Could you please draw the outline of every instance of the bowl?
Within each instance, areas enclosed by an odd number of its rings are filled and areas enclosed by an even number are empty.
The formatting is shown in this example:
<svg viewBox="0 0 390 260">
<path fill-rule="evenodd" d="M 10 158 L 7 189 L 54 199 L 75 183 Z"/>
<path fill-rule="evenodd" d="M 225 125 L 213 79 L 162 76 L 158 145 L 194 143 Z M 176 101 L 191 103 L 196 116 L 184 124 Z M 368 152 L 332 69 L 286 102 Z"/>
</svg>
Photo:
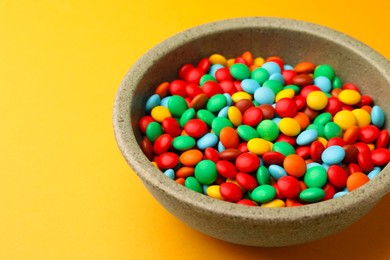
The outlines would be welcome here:
<svg viewBox="0 0 390 260">
<path fill-rule="evenodd" d="M 390 166 L 385 167 L 379 175 L 363 186 L 339 198 L 300 207 L 274 208 L 250 207 L 218 200 L 195 192 L 168 178 L 149 161 L 143 153 L 139 145 L 142 139 L 138 124 L 140 117 L 144 115 L 144 106 L 147 99 L 161 82 L 177 79 L 178 68 L 186 63 L 195 63 L 202 58 L 215 53 L 220 53 L 227 57 L 236 57 L 249 50 L 256 56 L 268 57 L 276 55 L 282 57 L 287 63 L 292 64 L 305 60 L 318 64 L 328 64 L 332 66 L 341 80 L 356 83 L 363 93 L 370 95 L 386 114 L 390 115 L 390 65 L 388 60 L 366 45 L 340 32 L 318 25 L 296 20 L 266 17 L 249 17 L 218 21 L 199 26 L 174 35 L 151 49 L 135 63 L 125 76 L 118 90 L 113 109 L 113 125 L 118 146 L 126 161 L 148 190 L 162 206 L 175 216 L 193 228 L 212 237 L 238 244 L 265 247 L 275 247 L 295 245 L 319 239 L 344 229 L 369 212 L 390 189 Z M 390 131 L 388 123 L 385 128 Z"/>
</svg>

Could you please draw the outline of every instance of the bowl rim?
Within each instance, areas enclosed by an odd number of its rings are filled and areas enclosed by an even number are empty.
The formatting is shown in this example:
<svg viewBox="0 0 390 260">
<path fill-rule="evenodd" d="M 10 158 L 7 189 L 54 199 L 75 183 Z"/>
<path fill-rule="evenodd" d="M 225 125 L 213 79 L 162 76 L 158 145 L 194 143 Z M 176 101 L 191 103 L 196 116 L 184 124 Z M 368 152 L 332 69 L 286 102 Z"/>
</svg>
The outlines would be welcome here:
<svg viewBox="0 0 390 260">
<path fill-rule="evenodd" d="M 137 83 L 148 70 L 155 60 L 173 51 L 178 46 L 184 45 L 195 39 L 204 37 L 210 34 L 221 33 L 231 30 L 237 30 L 247 28 L 263 28 L 280 29 L 303 33 L 308 33 L 314 36 L 340 44 L 361 56 L 380 72 L 390 85 L 390 65 L 389 61 L 369 46 L 343 33 L 324 26 L 308 22 L 286 18 L 268 17 L 242 17 L 211 22 L 194 27 L 178 33 L 156 45 L 135 62 L 122 80 L 115 98 L 112 117 L 115 136 L 119 149 L 131 168 L 141 179 L 145 183 L 163 191 L 167 195 L 187 204 L 194 209 L 212 214 L 222 214 L 226 217 L 237 218 L 237 217 L 261 221 L 295 221 L 304 219 L 329 215 L 345 210 L 356 208 L 362 203 L 370 203 L 375 204 L 390 191 L 390 166 L 386 166 L 379 175 L 362 187 L 339 198 L 311 204 L 300 207 L 270 208 L 245 206 L 218 200 L 195 192 L 183 186 L 168 178 L 146 158 L 138 144 L 131 125 L 131 104 Z"/>
</svg>

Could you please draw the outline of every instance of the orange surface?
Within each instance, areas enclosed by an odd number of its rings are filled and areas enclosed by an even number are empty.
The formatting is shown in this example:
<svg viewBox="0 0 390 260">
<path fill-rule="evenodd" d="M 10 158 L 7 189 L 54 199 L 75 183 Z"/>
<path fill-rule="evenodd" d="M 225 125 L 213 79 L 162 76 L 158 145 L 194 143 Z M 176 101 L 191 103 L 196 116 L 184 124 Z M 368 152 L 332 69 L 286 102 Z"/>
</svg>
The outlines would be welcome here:
<svg viewBox="0 0 390 260">
<path fill-rule="evenodd" d="M 176 33 L 196 25 L 227 18 L 247 16 L 272 16 L 293 18 L 321 24 L 343 32 L 367 44 L 389 59 L 390 55 L 389 1 L 337 1 L 331 0 L 319 2 L 305 0 L 297 1 L 155 1 L 96 1 L 56 0 L 21 1 L 3 0 L 0 4 L 0 146 L 0 259 L 304 259 L 390 259 L 390 196 L 386 196 L 371 213 L 344 231 L 319 241 L 300 246 L 284 248 L 257 248 L 235 245 L 208 237 L 190 228 L 171 215 L 154 200 L 125 162 L 115 144 L 111 121 L 112 106 L 117 88 L 126 72 L 142 54 L 159 42 Z"/>
</svg>

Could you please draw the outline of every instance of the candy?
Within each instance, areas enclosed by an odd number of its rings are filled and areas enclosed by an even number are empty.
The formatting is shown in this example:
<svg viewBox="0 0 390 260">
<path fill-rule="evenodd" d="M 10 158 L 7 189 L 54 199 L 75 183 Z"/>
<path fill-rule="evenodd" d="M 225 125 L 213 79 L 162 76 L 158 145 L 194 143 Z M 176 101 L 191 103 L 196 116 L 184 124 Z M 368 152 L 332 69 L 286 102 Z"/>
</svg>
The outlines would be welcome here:
<svg viewBox="0 0 390 260">
<path fill-rule="evenodd" d="M 140 148 L 149 160 L 169 178 L 191 190 L 213 198 L 247 206 L 275 207 L 293 207 L 338 198 L 358 188 L 377 176 L 390 161 L 389 132 L 383 128 L 386 119 L 382 108 L 375 104 L 372 97 L 361 93 L 357 85 L 350 83 L 343 83 L 330 65 L 303 61 L 295 65 L 286 64 L 281 57 L 255 57 L 247 50 L 242 55 L 228 58 L 217 53 L 201 59 L 197 64 L 183 64 L 178 71 L 178 78 L 158 85 L 154 93 L 145 100 L 144 110 L 146 114 L 141 116 L 138 124 L 141 135 Z"/>
</svg>

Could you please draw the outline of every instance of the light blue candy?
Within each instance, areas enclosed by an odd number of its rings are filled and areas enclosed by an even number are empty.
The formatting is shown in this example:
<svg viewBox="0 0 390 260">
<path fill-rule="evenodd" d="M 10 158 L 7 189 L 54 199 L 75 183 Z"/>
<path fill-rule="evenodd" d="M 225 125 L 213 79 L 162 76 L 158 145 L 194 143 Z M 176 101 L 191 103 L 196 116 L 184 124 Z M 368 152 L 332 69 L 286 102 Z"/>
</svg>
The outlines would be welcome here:
<svg viewBox="0 0 390 260">
<path fill-rule="evenodd" d="M 275 117 L 271 120 L 276 123 L 277 126 L 278 124 L 278 127 L 281 120 L 281 118 L 279 117 Z"/>
<path fill-rule="evenodd" d="M 275 80 L 279 81 L 283 86 L 285 83 L 284 78 L 281 73 L 273 73 L 275 74 L 271 74 L 269 78 L 271 80 Z"/>
<path fill-rule="evenodd" d="M 284 70 L 294 70 L 294 67 L 288 64 L 286 64 L 283 66 Z"/>
<path fill-rule="evenodd" d="M 160 105 L 161 99 L 159 95 L 157 94 L 153 94 L 153 95 L 149 97 L 145 105 L 145 109 L 148 113 L 155 107 L 159 105 Z"/>
<path fill-rule="evenodd" d="M 215 79 L 215 74 L 218 69 L 223 68 L 223 65 L 219 64 L 213 64 L 212 66 L 211 64 L 208 74 L 209 74 L 213 76 Z"/>
<path fill-rule="evenodd" d="M 333 199 L 335 199 L 343 196 L 349 193 L 347 192 L 349 191 L 340 191 L 336 193 L 335 193 L 333 197 Z"/>
<path fill-rule="evenodd" d="M 245 79 L 241 81 L 241 86 L 244 91 L 250 94 L 255 94 L 253 93 L 257 90 L 256 89 L 260 88 L 260 85 L 256 80 L 252 79 Z"/>
<path fill-rule="evenodd" d="M 322 163 L 321 166 L 327 171 L 329 169 L 330 165 L 326 164 L 327 163 Z"/>
<path fill-rule="evenodd" d="M 327 164 L 330 165 L 338 164 L 341 163 L 345 156 L 345 150 L 340 146 L 336 145 L 328 147 L 324 150 L 321 156 L 322 161 Z"/>
<path fill-rule="evenodd" d="M 315 166 L 322 166 L 322 165 L 316 162 L 310 162 L 312 163 L 308 163 L 306 166 L 306 169 L 309 169 Z"/>
<path fill-rule="evenodd" d="M 210 185 L 203 184 L 202 186 L 203 194 L 207 194 L 207 189 L 209 186 Z"/>
<path fill-rule="evenodd" d="M 268 169 L 271 175 L 276 181 L 285 176 L 287 176 L 287 174 L 284 168 L 278 165 L 275 164 L 271 164 Z"/>
<path fill-rule="evenodd" d="M 218 143 L 218 152 L 220 153 L 225 150 L 226 150 L 226 149 L 220 140 Z"/>
<path fill-rule="evenodd" d="M 230 106 L 226 106 L 222 108 L 218 113 L 217 117 L 223 117 L 227 118 L 228 116 L 228 110 Z"/>
<path fill-rule="evenodd" d="M 259 87 L 254 93 L 254 100 L 260 104 L 260 105 L 265 104 L 273 104 L 275 101 L 275 94 L 270 88 L 266 87 Z"/>
<path fill-rule="evenodd" d="M 168 107 L 168 102 L 170 98 L 170 96 L 166 96 L 168 97 L 163 97 L 165 98 L 161 99 L 161 101 L 160 105 L 166 107 Z"/>
<path fill-rule="evenodd" d="M 370 172 L 367 174 L 368 178 L 371 180 L 377 176 L 381 171 L 381 168 L 379 167 L 374 167 L 374 169 Z"/>
<path fill-rule="evenodd" d="M 322 91 L 327 93 L 331 91 L 332 87 L 332 84 L 328 77 L 323 76 L 319 76 L 315 78 L 314 79 L 314 85 L 319 87 Z"/>
<path fill-rule="evenodd" d="M 197 147 L 202 150 L 206 149 L 206 148 L 215 146 L 218 142 L 218 136 L 213 133 L 208 133 L 198 139 L 197 143 Z"/>
<path fill-rule="evenodd" d="M 296 139 L 296 143 L 301 146 L 308 145 L 315 141 L 317 139 L 318 135 L 317 131 L 314 129 L 306 129 L 299 134 Z"/>
<path fill-rule="evenodd" d="M 231 106 L 232 104 L 232 99 L 230 94 L 226 93 L 224 93 L 224 94 L 226 98 L 227 106 Z"/>
<path fill-rule="evenodd" d="M 261 67 L 267 70 L 270 75 L 274 74 L 275 73 L 281 73 L 281 70 L 278 64 L 274 62 L 270 61 L 269 62 L 265 62 Z"/>
<path fill-rule="evenodd" d="M 164 171 L 164 173 L 167 177 L 171 179 L 175 179 L 175 171 L 172 169 L 166 169 L 168 170 Z"/>
<path fill-rule="evenodd" d="M 380 128 L 384 125 L 385 121 L 385 116 L 383 110 L 378 106 L 376 105 L 372 107 L 371 114 L 371 120 L 372 124 Z"/>
</svg>

